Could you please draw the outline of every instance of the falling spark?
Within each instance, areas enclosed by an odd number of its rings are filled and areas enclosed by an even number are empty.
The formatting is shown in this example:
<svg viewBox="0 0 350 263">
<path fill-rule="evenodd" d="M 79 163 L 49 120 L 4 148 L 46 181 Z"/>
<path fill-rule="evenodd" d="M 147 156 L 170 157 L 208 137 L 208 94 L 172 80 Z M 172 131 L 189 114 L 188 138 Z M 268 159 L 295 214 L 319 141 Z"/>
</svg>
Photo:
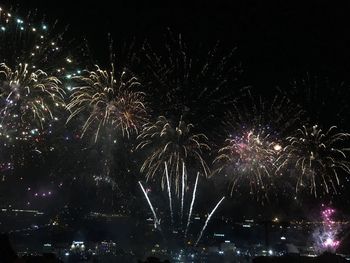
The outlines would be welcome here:
<svg viewBox="0 0 350 263">
<path fill-rule="evenodd" d="M 207 220 L 206 220 L 204 225 L 195 243 L 195 245 L 196 247 L 201 238 L 212 216 L 215 212 L 219 206 L 225 198 L 226 197 L 222 197 L 220 200 L 211 212 L 207 218 Z"/>
<path fill-rule="evenodd" d="M 153 214 L 154 220 L 154 226 L 156 229 L 158 224 L 159 226 L 160 222 L 157 217 L 156 213 L 150 200 L 147 194 L 147 193 L 142 185 L 140 181 L 138 181 L 139 184 L 144 194 L 146 199 Z"/>
<path fill-rule="evenodd" d="M 182 223 L 183 215 L 184 199 L 185 189 L 185 165 L 183 161 L 182 166 L 182 185 L 181 200 L 181 221 Z"/>
<path fill-rule="evenodd" d="M 165 170 L 167 186 L 169 202 L 169 207 L 171 215 L 171 223 L 173 227 L 174 222 L 173 215 L 172 200 L 170 184 L 169 178 L 168 171 L 167 163 L 165 162 L 164 161 L 165 166 Z"/>
<path fill-rule="evenodd" d="M 189 211 L 187 223 L 185 231 L 184 238 L 188 237 L 187 236 L 187 234 L 190 223 L 191 215 L 192 217 L 193 206 L 195 202 L 196 192 L 198 180 L 199 174 L 198 172 L 197 175 L 195 183 L 193 192 L 192 199 L 190 206 L 190 210 Z"/>
<path fill-rule="evenodd" d="M 138 137 L 139 142 L 136 149 L 148 152 L 147 156 L 142 165 L 140 171 L 145 174 L 147 180 L 152 179 L 158 175 L 163 175 L 160 179 L 162 188 L 165 188 L 164 168 L 163 163 L 167 161 L 169 178 L 175 188 L 176 195 L 180 197 L 182 180 L 181 167 L 182 163 L 191 163 L 193 168 L 199 170 L 201 174 L 207 177 L 210 173 L 210 170 L 205 160 L 205 156 L 210 149 L 206 135 L 195 133 L 193 124 L 188 124 L 181 119 L 176 125 L 165 117 L 160 115 L 155 122 L 150 122 L 144 125 L 142 130 Z"/>
</svg>

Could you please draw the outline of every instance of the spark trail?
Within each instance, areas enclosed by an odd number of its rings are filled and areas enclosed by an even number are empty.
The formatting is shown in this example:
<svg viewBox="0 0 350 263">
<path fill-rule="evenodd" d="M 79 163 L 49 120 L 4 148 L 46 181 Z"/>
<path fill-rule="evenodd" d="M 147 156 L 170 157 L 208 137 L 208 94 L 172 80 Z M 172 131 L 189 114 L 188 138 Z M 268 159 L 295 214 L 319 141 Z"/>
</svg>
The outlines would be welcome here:
<svg viewBox="0 0 350 263">
<path fill-rule="evenodd" d="M 150 200 L 147 194 L 147 193 L 142 185 L 140 181 L 138 181 L 139 184 L 144 194 L 146 199 L 153 214 L 154 220 L 154 227 L 157 228 L 157 224 L 158 226 L 160 222 L 159 221 L 157 217 L 156 213 Z"/>
<path fill-rule="evenodd" d="M 207 218 L 203 227 L 195 243 L 195 246 L 197 246 L 209 222 L 212 216 L 220 205 L 225 198 L 226 197 L 222 197 L 220 200 L 211 212 Z"/>
<path fill-rule="evenodd" d="M 181 201 L 181 222 L 182 224 L 183 214 L 184 202 L 185 186 L 185 165 L 183 161 L 182 163 L 182 184 Z"/>
<path fill-rule="evenodd" d="M 171 223 L 173 227 L 174 224 L 173 214 L 172 201 L 171 190 L 169 178 L 167 163 L 165 162 L 164 161 L 165 167 L 165 171 L 167 186 L 169 202 L 169 207 L 171 215 Z"/>
<path fill-rule="evenodd" d="M 198 171 L 195 183 L 192 197 L 192 201 L 191 201 L 189 213 L 186 227 L 184 237 L 186 240 L 188 229 L 190 224 L 191 214 L 192 216 L 193 206 L 195 201 L 197 185 L 198 181 L 199 173 Z"/>
</svg>

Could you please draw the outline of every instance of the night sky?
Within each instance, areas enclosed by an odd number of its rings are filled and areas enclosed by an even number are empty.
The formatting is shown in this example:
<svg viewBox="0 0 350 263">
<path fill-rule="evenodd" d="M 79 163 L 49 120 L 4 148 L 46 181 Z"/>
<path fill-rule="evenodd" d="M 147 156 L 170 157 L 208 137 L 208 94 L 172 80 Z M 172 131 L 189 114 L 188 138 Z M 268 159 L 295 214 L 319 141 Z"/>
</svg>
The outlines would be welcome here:
<svg viewBox="0 0 350 263">
<path fill-rule="evenodd" d="M 341 108 L 348 109 L 350 57 L 350 42 L 348 26 L 349 9 L 339 6 L 331 8 L 321 3 L 300 5 L 282 4 L 271 5 L 247 3 L 249 1 L 227 1 L 222 4 L 215 3 L 197 4 L 186 6 L 173 5 L 169 7 L 134 3 L 116 3 L 113 7 L 109 1 L 96 1 L 92 2 L 64 0 L 60 1 L 26 1 L 15 3 L 8 3 L 2 6 L 12 6 L 24 15 L 30 10 L 37 10 L 38 14 L 45 16 L 49 24 L 57 19 L 60 27 L 69 25 L 68 36 L 81 43 L 84 38 L 88 44 L 91 62 L 109 66 L 109 33 L 114 43 L 122 45 L 133 41 L 140 42 L 146 39 L 155 44 L 169 28 L 172 32 L 181 33 L 192 47 L 199 45 L 212 46 L 218 41 L 227 49 L 237 47 L 235 62 L 244 70 L 237 83 L 237 89 L 249 86 L 258 93 L 270 97 L 278 88 L 289 91 L 294 80 L 299 81 L 307 76 L 316 77 L 326 81 L 328 85 L 321 85 L 322 101 L 311 101 L 307 107 L 314 108 L 331 107 L 334 111 L 316 111 L 312 114 L 318 122 L 328 125 L 334 121 L 338 122 L 336 115 Z M 247 197 L 233 198 L 225 204 L 224 214 L 234 217 L 241 217 L 236 212 L 242 205 L 242 200 L 250 199 L 250 204 L 246 210 L 247 215 L 257 213 L 257 211 L 285 213 L 289 217 L 297 216 L 295 211 L 307 213 L 308 209 L 297 203 L 290 204 L 282 195 L 276 205 L 266 206 Z M 48 157 L 44 166 L 39 169 L 34 165 L 38 177 L 46 172 L 45 168 L 53 164 L 74 165 L 64 153 L 79 153 L 80 145 L 70 146 L 65 144 L 64 149 L 60 154 Z M 340 207 L 348 207 L 348 200 L 343 197 L 349 195 L 349 186 L 342 196 L 331 198 Z M 340 121 L 342 130 L 350 131 L 349 116 L 345 110 L 344 120 Z M 93 160 L 100 149 L 93 149 L 97 152 L 86 154 L 85 167 L 93 166 L 89 161 Z M 311 206 L 320 204 L 322 200 L 307 196 L 304 203 Z M 338 89 L 339 85 L 343 85 L 339 92 L 345 96 L 336 97 L 332 89 Z M 94 194 L 87 189 L 85 198 L 95 198 Z M 140 195 L 139 189 L 133 184 L 131 192 Z M 73 183 L 71 189 L 79 189 L 79 183 Z M 211 190 L 211 182 L 203 188 Z M 123 151 L 127 145 L 113 151 Z M 78 202 L 79 198 L 72 197 L 71 200 Z M 119 160 L 120 165 L 124 165 L 123 160 Z M 285 204 L 289 204 L 287 212 L 285 208 Z M 111 198 L 115 198 L 114 194 L 110 193 Z M 61 160 L 58 156 L 64 156 Z M 73 196 L 77 193 L 69 193 Z M 206 196 L 201 197 L 204 201 Z"/>
<path fill-rule="evenodd" d="M 249 74 L 248 83 L 266 89 L 275 86 L 306 72 L 311 72 L 333 76 L 344 79 L 349 67 L 349 39 L 346 26 L 347 22 L 347 8 L 340 6 L 333 7 L 322 3 L 301 5 L 283 4 L 269 5 L 237 1 L 229 4 L 227 0 L 222 4 L 216 3 L 181 5 L 163 6 L 140 4 L 135 4 L 116 1 L 113 8 L 108 1 L 103 1 L 87 3 L 79 1 L 62 1 L 52 4 L 45 1 L 26 1 L 18 4 L 25 14 L 29 10 L 37 9 L 39 14 L 45 14 L 49 20 L 57 19 L 64 25 L 69 24 L 73 35 L 86 36 L 98 60 L 103 60 L 105 56 L 107 33 L 111 33 L 115 41 L 121 41 L 128 38 L 158 37 L 168 27 L 185 35 L 194 42 L 214 42 L 219 39 L 226 45 L 238 46 L 240 58 L 245 70 Z"/>
</svg>

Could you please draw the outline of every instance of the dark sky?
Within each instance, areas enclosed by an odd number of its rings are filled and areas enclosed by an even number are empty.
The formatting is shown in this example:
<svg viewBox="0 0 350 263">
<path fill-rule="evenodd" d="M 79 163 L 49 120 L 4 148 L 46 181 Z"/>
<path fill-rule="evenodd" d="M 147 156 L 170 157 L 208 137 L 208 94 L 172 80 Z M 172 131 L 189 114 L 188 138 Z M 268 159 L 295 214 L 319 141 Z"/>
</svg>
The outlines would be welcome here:
<svg viewBox="0 0 350 263">
<path fill-rule="evenodd" d="M 278 4 L 252 3 L 248 1 L 221 1 L 194 3 L 183 5 L 162 6 L 140 4 L 135 1 L 114 1 L 113 7 L 110 1 L 103 0 L 97 1 L 45 1 L 18 1 L 19 8 L 25 12 L 31 9 L 35 9 L 47 15 L 49 19 L 57 18 L 62 24 L 70 24 L 71 30 L 75 36 L 85 35 L 95 51 L 97 59 L 103 60 L 106 56 L 107 42 L 107 32 L 111 33 L 115 41 L 125 40 L 134 36 L 141 38 L 145 36 L 157 37 L 167 27 L 182 33 L 194 42 L 207 42 L 219 40 L 226 44 L 239 47 L 239 54 L 250 83 L 264 88 L 279 84 L 284 81 L 292 79 L 302 73 L 308 72 L 345 79 L 350 66 L 350 43 L 347 20 L 350 9 L 346 6 L 325 5 L 320 3 L 299 5 L 287 4 L 282 1 Z"/>
<path fill-rule="evenodd" d="M 118 1 L 113 6 L 110 0 L 95 0 L 92 4 L 88 1 L 60 0 L 62 1 L 42 0 L 38 1 L 12 1 L 11 5 L 19 8 L 21 14 L 25 15 L 30 10 L 37 9 L 38 13 L 46 15 L 48 20 L 53 21 L 57 18 L 62 25 L 69 24 L 71 35 L 78 38 L 85 36 L 94 54 L 94 58 L 99 61 L 108 61 L 108 45 L 107 34 L 110 32 L 115 42 L 121 41 L 126 42 L 133 37 L 140 38 L 148 37 L 156 39 L 162 35 L 167 27 L 176 32 L 182 33 L 192 42 L 213 43 L 218 39 L 225 45 L 239 48 L 238 54 L 243 66 L 247 83 L 253 85 L 258 89 L 272 89 L 278 85 L 282 85 L 307 72 L 314 74 L 331 77 L 340 80 L 349 80 L 348 73 L 350 69 L 350 43 L 348 21 L 350 8 L 343 6 L 328 6 L 323 4 L 294 6 L 290 4 L 264 5 L 263 0 L 258 4 L 246 3 L 249 1 L 228 1 L 223 4 L 213 3 L 208 3 L 204 5 L 170 6 L 170 7 L 132 3 L 125 4 Z"/>
</svg>

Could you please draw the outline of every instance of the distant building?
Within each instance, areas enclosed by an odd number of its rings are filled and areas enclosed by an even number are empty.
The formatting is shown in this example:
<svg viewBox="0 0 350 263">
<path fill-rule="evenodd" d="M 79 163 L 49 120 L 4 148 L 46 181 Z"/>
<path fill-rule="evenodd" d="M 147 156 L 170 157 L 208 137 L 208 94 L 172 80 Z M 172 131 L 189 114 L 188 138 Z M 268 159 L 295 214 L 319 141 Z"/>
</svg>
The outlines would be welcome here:
<svg viewBox="0 0 350 263">
<path fill-rule="evenodd" d="M 70 251 L 73 253 L 80 253 L 85 251 L 85 245 L 83 241 L 73 241 L 71 247 L 70 246 Z"/>
<path fill-rule="evenodd" d="M 226 240 L 226 241 L 220 244 L 220 250 L 224 252 L 234 252 L 236 251 L 236 247 L 235 244 L 230 242 L 231 241 Z"/>
<path fill-rule="evenodd" d="M 102 241 L 102 242 L 96 245 L 96 252 L 98 255 L 111 254 L 116 254 L 117 250 L 117 246 L 115 242 L 109 241 Z"/>
<path fill-rule="evenodd" d="M 43 253 L 53 253 L 54 250 L 53 249 L 52 245 L 49 243 L 45 243 L 43 246 Z"/>
</svg>

